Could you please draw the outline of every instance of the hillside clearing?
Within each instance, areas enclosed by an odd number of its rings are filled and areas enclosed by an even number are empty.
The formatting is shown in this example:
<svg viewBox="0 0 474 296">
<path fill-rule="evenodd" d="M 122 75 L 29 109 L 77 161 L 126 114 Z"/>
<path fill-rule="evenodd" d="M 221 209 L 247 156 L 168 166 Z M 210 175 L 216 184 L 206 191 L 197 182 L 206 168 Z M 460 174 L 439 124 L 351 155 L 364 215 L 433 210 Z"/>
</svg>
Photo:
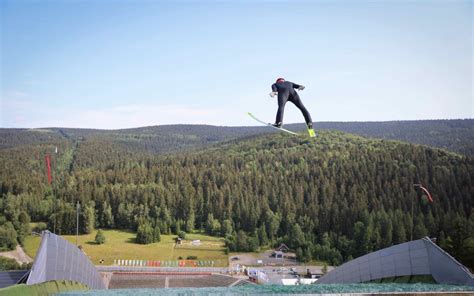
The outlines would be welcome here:
<svg viewBox="0 0 474 296">
<path fill-rule="evenodd" d="M 129 260 L 178 260 L 179 257 L 185 259 L 189 256 L 196 256 L 197 260 L 214 261 L 214 266 L 227 266 L 228 262 L 228 257 L 224 252 L 224 240 L 221 238 L 213 237 L 201 234 L 188 234 L 186 239 L 181 246 L 175 246 L 174 239 L 177 235 L 161 235 L 161 242 L 145 245 L 135 244 L 136 233 L 132 232 L 120 230 L 102 230 L 106 238 L 106 243 L 102 245 L 97 245 L 94 240 L 97 231 L 87 235 L 80 235 L 78 238 L 78 243 L 94 264 L 99 265 L 102 258 L 104 260 L 103 265 L 110 265 L 114 264 L 114 260 L 122 259 Z M 40 237 L 29 236 L 25 240 L 24 250 L 30 257 L 34 258 L 40 243 Z M 72 235 L 61 236 L 76 245 L 76 237 Z M 191 240 L 200 240 L 202 245 L 196 246 L 191 244 Z"/>
</svg>

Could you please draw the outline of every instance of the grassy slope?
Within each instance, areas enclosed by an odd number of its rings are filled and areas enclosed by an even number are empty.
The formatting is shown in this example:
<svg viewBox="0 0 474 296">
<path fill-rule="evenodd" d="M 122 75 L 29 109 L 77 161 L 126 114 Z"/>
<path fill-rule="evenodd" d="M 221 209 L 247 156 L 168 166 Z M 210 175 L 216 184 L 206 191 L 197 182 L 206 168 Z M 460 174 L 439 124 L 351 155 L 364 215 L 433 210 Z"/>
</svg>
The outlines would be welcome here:
<svg viewBox="0 0 474 296">
<path fill-rule="evenodd" d="M 106 243 L 102 245 L 95 244 L 94 240 L 96 232 L 86 235 L 82 235 L 78 237 L 78 244 L 82 246 L 85 253 L 87 254 L 94 264 L 99 264 L 99 259 L 105 259 L 104 265 L 113 265 L 114 259 L 149 260 L 176 260 L 180 257 L 185 258 L 189 256 L 197 256 L 198 260 L 211 260 L 215 262 L 216 266 L 227 266 L 228 263 L 227 256 L 224 252 L 224 242 L 222 238 L 211 237 L 203 234 L 188 234 L 185 241 L 182 246 L 174 247 L 174 241 L 175 235 L 161 235 L 161 242 L 147 245 L 142 245 L 134 243 L 136 233 L 117 230 L 103 230 L 106 238 Z M 40 237 L 33 237 L 31 236 L 26 238 L 24 246 L 25 252 L 34 259 L 40 243 Z M 203 243 L 199 247 L 190 245 L 190 240 L 199 239 Z M 76 236 L 61 236 L 74 244 L 76 243 Z"/>
<path fill-rule="evenodd" d="M 55 295 L 61 292 L 75 291 L 79 291 L 90 290 L 87 286 L 79 282 L 62 280 L 58 280 L 56 281 L 49 281 L 38 284 L 31 285 L 21 284 L 15 285 L 0 289 L 0 295 L 5 296 L 26 296 L 49 295 Z"/>
</svg>

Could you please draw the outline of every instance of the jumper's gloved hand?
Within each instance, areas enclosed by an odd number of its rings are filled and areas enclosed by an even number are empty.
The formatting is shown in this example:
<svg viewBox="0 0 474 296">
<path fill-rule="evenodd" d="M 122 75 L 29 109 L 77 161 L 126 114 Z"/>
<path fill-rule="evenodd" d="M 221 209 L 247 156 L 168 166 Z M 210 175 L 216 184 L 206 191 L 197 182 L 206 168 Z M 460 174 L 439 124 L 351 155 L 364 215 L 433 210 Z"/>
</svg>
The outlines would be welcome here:
<svg viewBox="0 0 474 296">
<path fill-rule="evenodd" d="M 306 89 L 304 88 L 306 87 L 301 85 L 298 89 L 299 90 L 301 90 L 299 91 Z"/>
<path fill-rule="evenodd" d="M 272 92 L 268 95 L 270 95 L 271 98 L 272 96 L 272 98 L 277 95 L 277 92 Z"/>
</svg>

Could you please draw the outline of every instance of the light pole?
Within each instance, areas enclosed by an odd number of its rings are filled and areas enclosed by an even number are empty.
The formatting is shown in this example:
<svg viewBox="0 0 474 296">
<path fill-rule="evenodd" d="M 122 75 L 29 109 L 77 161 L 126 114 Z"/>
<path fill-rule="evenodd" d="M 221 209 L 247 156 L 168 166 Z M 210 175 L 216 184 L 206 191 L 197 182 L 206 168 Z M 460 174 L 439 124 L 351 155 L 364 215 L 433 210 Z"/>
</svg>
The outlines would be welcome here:
<svg viewBox="0 0 474 296">
<path fill-rule="evenodd" d="M 56 209 L 56 202 L 57 204 L 55 193 L 55 184 L 54 180 L 55 174 L 53 176 L 52 172 L 51 168 L 54 164 L 52 160 L 51 154 L 47 153 L 46 155 L 45 153 L 45 161 L 47 176 L 47 181 L 51 189 L 52 196 L 53 196 L 52 215 L 54 216 L 53 225 L 53 233 L 56 233 L 55 228 L 56 230 L 56 218 L 57 220 L 56 214 L 57 216 Z"/>
<path fill-rule="evenodd" d="M 79 223 L 79 215 L 80 205 L 79 201 L 77 201 L 76 212 L 76 246 L 78 246 L 78 239 Z"/>
</svg>

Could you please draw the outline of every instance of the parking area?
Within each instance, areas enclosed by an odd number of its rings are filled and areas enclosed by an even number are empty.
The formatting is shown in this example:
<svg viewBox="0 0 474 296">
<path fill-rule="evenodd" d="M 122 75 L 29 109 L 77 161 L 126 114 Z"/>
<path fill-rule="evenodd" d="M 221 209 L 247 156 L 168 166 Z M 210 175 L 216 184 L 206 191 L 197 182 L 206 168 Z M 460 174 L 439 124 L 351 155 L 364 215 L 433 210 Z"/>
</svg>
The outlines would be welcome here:
<svg viewBox="0 0 474 296">
<path fill-rule="evenodd" d="M 267 266 L 259 268 L 258 269 L 262 271 L 266 274 L 268 278 L 268 282 L 265 284 L 275 284 L 279 285 L 283 284 L 282 279 L 289 279 L 306 278 L 308 270 L 313 276 L 318 277 L 322 275 L 322 266 L 312 266 L 298 265 L 300 266 L 276 267 L 271 267 Z"/>
<path fill-rule="evenodd" d="M 270 250 L 262 253 L 247 253 L 233 254 L 229 256 L 229 266 L 239 265 L 252 266 L 297 266 L 301 265 L 296 259 L 295 253 L 285 253 L 283 258 L 276 258 L 272 255 L 274 251 Z"/>
<path fill-rule="evenodd" d="M 234 253 L 229 255 L 229 268 L 234 269 L 244 266 L 253 268 L 264 272 L 268 278 L 268 284 L 273 284 L 282 285 L 282 279 L 297 279 L 298 276 L 302 278 L 306 277 L 308 273 L 318 276 L 322 275 L 323 271 L 323 266 L 306 265 L 306 264 L 296 261 L 293 253 L 285 253 L 283 258 L 276 258 L 272 255 L 274 251 L 272 250 L 260 253 Z M 329 266 L 328 266 L 328 272 L 334 268 Z"/>
</svg>

